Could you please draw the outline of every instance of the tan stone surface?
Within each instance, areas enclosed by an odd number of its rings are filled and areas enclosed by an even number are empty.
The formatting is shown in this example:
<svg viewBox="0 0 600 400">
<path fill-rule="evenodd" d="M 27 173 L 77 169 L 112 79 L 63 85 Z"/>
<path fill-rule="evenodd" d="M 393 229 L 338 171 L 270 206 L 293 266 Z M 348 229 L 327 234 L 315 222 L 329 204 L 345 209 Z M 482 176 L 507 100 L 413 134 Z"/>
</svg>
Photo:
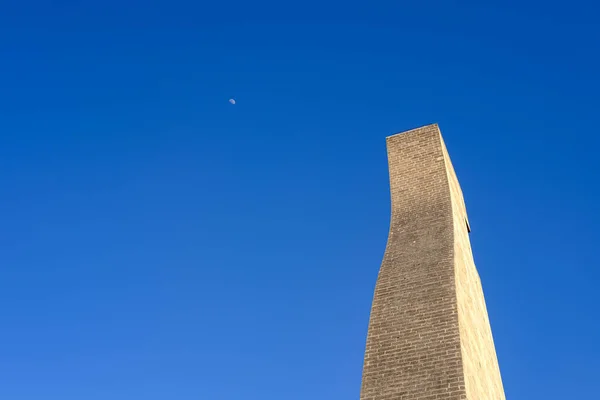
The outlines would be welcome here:
<svg viewBox="0 0 600 400">
<path fill-rule="evenodd" d="M 473 261 L 468 234 L 468 222 L 462 192 L 437 125 L 430 125 L 387 138 L 392 210 L 390 229 L 386 250 L 377 281 L 369 325 L 360 400 L 423 400 L 436 399 L 501 400 L 505 399 L 484 298 L 479 277 Z"/>
</svg>

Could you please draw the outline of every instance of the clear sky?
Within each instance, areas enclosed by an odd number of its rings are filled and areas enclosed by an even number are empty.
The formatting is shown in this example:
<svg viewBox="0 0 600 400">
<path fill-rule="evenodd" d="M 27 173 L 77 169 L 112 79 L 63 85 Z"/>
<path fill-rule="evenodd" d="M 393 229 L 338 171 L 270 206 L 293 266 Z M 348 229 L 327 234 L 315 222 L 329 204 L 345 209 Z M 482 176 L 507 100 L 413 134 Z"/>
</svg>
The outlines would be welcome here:
<svg viewBox="0 0 600 400">
<path fill-rule="evenodd" d="M 466 196 L 475 258 L 483 283 L 507 396 L 510 400 L 597 399 L 600 372 L 599 261 L 600 142 L 597 125 L 600 102 L 598 7 L 591 2 L 496 1 L 458 6 L 455 2 L 383 2 L 364 8 L 342 1 L 265 2 L 133 1 L 1 1 L 0 6 L 0 398 L 10 400 L 240 400 L 307 400 L 358 399 L 371 296 L 387 238 L 390 211 L 385 136 L 433 122 L 439 123 Z"/>
</svg>

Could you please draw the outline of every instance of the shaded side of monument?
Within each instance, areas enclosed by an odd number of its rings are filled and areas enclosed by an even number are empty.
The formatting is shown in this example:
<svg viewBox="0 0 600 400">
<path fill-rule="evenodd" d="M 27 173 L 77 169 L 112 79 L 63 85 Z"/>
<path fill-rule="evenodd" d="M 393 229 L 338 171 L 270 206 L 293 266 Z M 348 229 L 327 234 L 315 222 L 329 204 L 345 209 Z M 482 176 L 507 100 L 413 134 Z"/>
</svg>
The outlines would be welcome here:
<svg viewBox="0 0 600 400">
<path fill-rule="evenodd" d="M 438 126 L 434 124 L 395 135 L 387 138 L 392 212 L 388 241 L 377 281 L 370 318 L 362 379 L 361 400 L 452 400 L 456 399 L 479 400 L 504 400 L 505 396 L 480 279 L 474 263 L 469 240 L 470 229 L 462 193 Z"/>
</svg>

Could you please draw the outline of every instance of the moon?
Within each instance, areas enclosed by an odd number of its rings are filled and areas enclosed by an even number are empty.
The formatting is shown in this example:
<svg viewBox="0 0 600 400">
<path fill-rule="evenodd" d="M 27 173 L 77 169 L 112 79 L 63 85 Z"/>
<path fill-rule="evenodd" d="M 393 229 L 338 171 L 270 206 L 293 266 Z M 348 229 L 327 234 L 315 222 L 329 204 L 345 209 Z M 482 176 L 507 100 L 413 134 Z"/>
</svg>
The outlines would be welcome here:
<svg viewBox="0 0 600 400">
<path fill-rule="evenodd" d="M 232 98 L 228 100 L 230 104 L 235 105 L 236 103 L 235 99 Z"/>
</svg>

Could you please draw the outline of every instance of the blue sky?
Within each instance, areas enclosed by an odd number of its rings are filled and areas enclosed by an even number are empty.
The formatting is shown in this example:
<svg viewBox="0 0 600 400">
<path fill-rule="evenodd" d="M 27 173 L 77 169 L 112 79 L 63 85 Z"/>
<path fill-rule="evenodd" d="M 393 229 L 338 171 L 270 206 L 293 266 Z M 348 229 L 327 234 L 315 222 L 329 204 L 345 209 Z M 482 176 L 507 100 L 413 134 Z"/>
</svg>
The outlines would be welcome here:
<svg viewBox="0 0 600 400">
<path fill-rule="evenodd" d="M 471 224 L 474 255 L 484 286 L 507 396 L 510 400 L 596 398 L 600 366 L 598 272 L 600 165 L 597 117 L 600 106 L 600 34 L 594 20 L 600 9 L 591 2 L 495 2 L 460 5 L 449 2 L 381 2 L 366 9 L 347 2 L 226 2 L 210 5 L 189 1 L 21 2 L 0 1 L 0 329 L 0 398 L 13 400 L 196 399 L 324 400 L 358 398 L 370 304 L 390 220 L 385 136 L 432 122 L 439 122 L 465 194 Z"/>
</svg>

